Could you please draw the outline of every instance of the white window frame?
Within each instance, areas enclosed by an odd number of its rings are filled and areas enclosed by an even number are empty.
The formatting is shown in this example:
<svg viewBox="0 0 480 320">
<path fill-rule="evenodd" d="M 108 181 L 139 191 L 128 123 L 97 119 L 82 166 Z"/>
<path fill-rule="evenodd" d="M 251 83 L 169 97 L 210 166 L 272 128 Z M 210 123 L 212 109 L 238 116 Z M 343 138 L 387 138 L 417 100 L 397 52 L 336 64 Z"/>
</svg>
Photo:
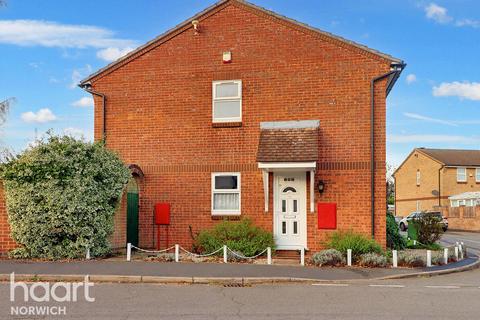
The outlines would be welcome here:
<svg viewBox="0 0 480 320">
<path fill-rule="evenodd" d="M 456 175 L 457 179 L 457 182 L 467 182 L 467 168 L 465 167 L 457 167 L 457 173 L 456 171 L 457 177 Z M 464 172 L 464 178 L 465 176 L 464 180 L 459 179 L 459 174 L 460 170 L 463 170 Z"/>
<path fill-rule="evenodd" d="M 458 206 L 465 206 L 465 200 L 463 199 L 459 200 L 458 201 Z"/>
<path fill-rule="evenodd" d="M 241 215 L 241 173 L 237 172 L 216 172 L 211 174 L 211 215 Z M 239 206 L 238 210 L 214 210 L 214 193 L 239 193 Z M 237 189 L 215 189 L 215 176 L 237 176 Z"/>
<path fill-rule="evenodd" d="M 451 200 L 451 207 L 459 207 L 459 203 L 458 200 Z"/>
<path fill-rule="evenodd" d="M 213 81 L 212 84 L 212 122 L 215 123 L 238 122 L 242 122 L 242 113 L 243 109 L 242 100 L 242 80 L 222 80 L 220 81 Z M 224 118 L 216 119 L 215 114 L 215 101 L 240 101 L 240 108 L 239 117 Z M 216 98 L 216 89 L 217 85 L 222 84 L 226 84 L 229 83 L 234 83 L 238 85 L 238 96 L 232 97 L 226 97 Z"/>
<path fill-rule="evenodd" d="M 476 182 L 480 182 L 480 168 L 476 168 L 475 171 Z"/>
<path fill-rule="evenodd" d="M 421 174 L 419 170 L 417 170 L 416 175 L 416 185 L 419 186 L 420 186 L 420 184 Z"/>
</svg>

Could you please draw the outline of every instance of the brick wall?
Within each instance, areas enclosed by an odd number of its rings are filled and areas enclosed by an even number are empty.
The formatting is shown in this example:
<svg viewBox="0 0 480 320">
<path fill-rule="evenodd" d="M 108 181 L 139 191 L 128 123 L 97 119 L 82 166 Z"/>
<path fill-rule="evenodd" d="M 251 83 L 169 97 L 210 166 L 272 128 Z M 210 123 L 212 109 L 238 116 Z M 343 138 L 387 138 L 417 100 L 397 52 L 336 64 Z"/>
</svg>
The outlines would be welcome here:
<svg viewBox="0 0 480 320">
<path fill-rule="evenodd" d="M 409 157 L 395 173 L 395 195 L 396 199 L 395 206 L 395 214 L 401 216 L 405 216 L 417 210 L 417 202 L 418 200 L 420 210 L 429 210 L 438 205 L 438 194 L 434 192 L 439 190 L 439 171 L 441 164 L 420 152 L 414 151 Z M 420 171 L 420 185 L 417 185 L 416 180 L 417 171 Z"/>
<path fill-rule="evenodd" d="M 10 235 L 10 228 L 8 223 L 8 219 L 5 201 L 3 185 L 3 181 L 0 181 L 0 254 L 3 254 L 16 247 L 16 244 Z"/>
<path fill-rule="evenodd" d="M 196 232 L 214 225 L 217 221 L 211 218 L 211 173 L 233 171 L 242 173 L 242 216 L 250 217 L 254 222 L 268 230 L 272 229 L 273 194 L 270 198 L 270 211 L 265 214 L 261 171 L 257 169 L 256 156 L 259 134 L 259 122 L 267 121 L 320 119 L 319 148 L 319 168 L 314 181 L 322 180 L 326 181 L 326 190 L 322 195 L 316 194 L 316 201 L 334 202 L 338 203 L 338 225 L 340 229 L 351 229 L 370 235 L 370 174 L 369 169 L 370 79 L 389 71 L 389 62 L 350 46 L 284 22 L 236 3 L 225 5 L 216 13 L 200 19 L 201 34 L 195 36 L 192 29 L 180 30 L 174 37 L 103 77 L 93 79 L 93 88 L 107 95 L 106 120 L 107 147 L 118 152 L 126 163 L 137 163 L 145 174 L 140 194 L 140 246 L 153 247 L 155 233 L 152 224 L 152 210 L 155 203 L 161 201 L 170 202 L 172 211 L 171 240 L 187 247 L 191 244 L 189 225 Z M 375 192 L 376 196 L 376 238 L 385 245 L 385 80 L 377 83 L 375 95 L 375 160 L 377 164 Z M 212 80 L 242 79 L 243 85 L 243 119 L 241 127 L 217 128 L 212 127 Z M 314 250 L 319 248 L 330 232 L 316 229 L 316 214 L 307 212 L 308 226 L 308 247 Z M 102 106 L 99 98 L 95 97 L 95 136 L 98 140 L 102 135 Z M 222 64 L 222 51 L 231 50 L 233 63 Z"/>
</svg>

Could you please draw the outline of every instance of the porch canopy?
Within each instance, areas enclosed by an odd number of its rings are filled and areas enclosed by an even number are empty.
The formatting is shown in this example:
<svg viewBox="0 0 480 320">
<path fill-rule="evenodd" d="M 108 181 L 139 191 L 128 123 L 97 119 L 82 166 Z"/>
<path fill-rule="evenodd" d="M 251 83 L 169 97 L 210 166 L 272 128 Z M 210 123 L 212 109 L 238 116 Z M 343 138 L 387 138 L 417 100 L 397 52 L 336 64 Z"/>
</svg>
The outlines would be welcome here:
<svg viewBox="0 0 480 320">
<path fill-rule="evenodd" d="M 260 136 L 257 155 L 258 166 L 263 172 L 264 195 L 265 201 L 265 212 L 268 212 L 269 194 L 269 172 L 278 171 L 310 171 L 310 211 L 314 213 L 314 174 L 318 159 L 319 120 L 303 120 L 301 121 L 289 121 L 261 122 L 260 127 Z"/>
</svg>

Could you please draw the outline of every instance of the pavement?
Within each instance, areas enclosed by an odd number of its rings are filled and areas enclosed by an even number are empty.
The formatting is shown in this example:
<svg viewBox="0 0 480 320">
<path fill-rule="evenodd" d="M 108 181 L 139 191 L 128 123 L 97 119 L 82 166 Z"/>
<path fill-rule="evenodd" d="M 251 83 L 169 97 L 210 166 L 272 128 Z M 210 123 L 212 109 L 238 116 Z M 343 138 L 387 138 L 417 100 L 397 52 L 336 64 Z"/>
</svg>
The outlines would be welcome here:
<svg viewBox="0 0 480 320">
<path fill-rule="evenodd" d="M 179 283 L 255 283 L 321 281 L 333 282 L 380 279 L 393 279 L 444 274 L 469 270 L 480 266 L 479 256 L 480 247 L 480 233 L 447 232 L 444 236 L 442 241 L 447 244 L 463 241 L 468 245 L 470 257 L 461 261 L 443 266 L 416 269 L 402 268 L 367 268 L 351 267 L 333 268 L 325 267 L 321 268 L 310 266 L 303 267 L 299 266 L 248 264 L 236 263 L 196 263 L 186 262 L 122 261 L 96 260 L 64 262 L 40 262 L 9 260 L 0 260 L 0 280 L 7 281 L 12 272 L 16 273 L 16 278 L 29 280 L 34 279 L 49 281 L 74 280 L 82 280 L 84 275 L 89 275 L 92 281 L 100 282 Z"/>
<path fill-rule="evenodd" d="M 16 319 L 28 317 L 11 316 L 11 306 L 65 306 L 65 315 L 35 318 L 56 319 L 188 319 L 306 319 L 349 319 L 353 320 L 370 319 L 377 320 L 396 319 L 444 319 L 467 320 L 478 319 L 480 312 L 480 268 L 472 271 L 446 275 L 439 277 L 401 279 L 385 281 L 371 280 L 346 284 L 318 283 L 258 285 L 239 287 L 234 287 L 215 285 L 200 285 L 190 286 L 182 285 L 122 284 L 95 283 L 90 290 L 90 297 L 96 298 L 94 302 L 86 302 L 81 291 L 77 302 L 23 302 L 22 292 L 20 288 L 15 289 L 15 302 L 10 302 L 10 290 L 8 284 L 0 284 L 0 319 L 12 318 Z"/>
</svg>

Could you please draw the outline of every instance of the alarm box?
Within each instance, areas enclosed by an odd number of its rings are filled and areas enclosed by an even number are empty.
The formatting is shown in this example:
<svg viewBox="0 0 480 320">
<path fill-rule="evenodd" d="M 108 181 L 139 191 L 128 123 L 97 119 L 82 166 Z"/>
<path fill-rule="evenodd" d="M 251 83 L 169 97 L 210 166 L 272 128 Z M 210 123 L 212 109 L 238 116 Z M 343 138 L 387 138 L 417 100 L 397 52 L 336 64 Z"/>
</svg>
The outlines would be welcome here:
<svg viewBox="0 0 480 320">
<path fill-rule="evenodd" d="M 317 203 L 318 225 L 318 229 L 336 229 L 337 227 L 337 207 L 336 203 Z"/>
<path fill-rule="evenodd" d="M 155 224 L 158 225 L 169 225 L 170 223 L 170 204 L 168 203 L 156 203 L 154 212 L 155 218 Z"/>
</svg>

